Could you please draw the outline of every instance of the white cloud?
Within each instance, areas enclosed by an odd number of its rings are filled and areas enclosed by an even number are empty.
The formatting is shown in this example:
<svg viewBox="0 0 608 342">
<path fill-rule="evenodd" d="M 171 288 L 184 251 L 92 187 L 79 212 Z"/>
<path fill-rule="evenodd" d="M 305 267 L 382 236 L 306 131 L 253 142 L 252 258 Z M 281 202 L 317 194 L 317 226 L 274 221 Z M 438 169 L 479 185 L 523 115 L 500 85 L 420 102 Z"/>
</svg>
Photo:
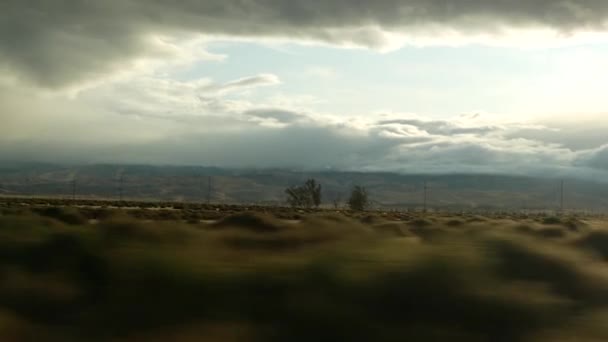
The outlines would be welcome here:
<svg viewBox="0 0 608 342">
<path fill-rule="evenodd" d="M 270 86 L 277 85 L 281 83 L 279 77 L 273 74 L 259 74 L 259 75 L 241 78 L 233 81 L 228 82 L 222 85 L 217 87 L 217 91 L 221 93 L 244 90 L 264 86 Z"/>
<path fill-rule="evenodd" d="M 151 117 L 174 120 L 183 120 L 189 117 L 212 116 L 234 116 L 247 110 L 254 109 L 256 105 L 238 96 L 239 93 L 246 90 L 250 91 L 260 87 L 279 85 L 280 81 L 276 75 L 270 74 L 262 74 L 246 77 L 221 84 L 207 78 L 184 81 L 144 75 L 106 83 L 94 88 L 83 91 L 79 94 L 79 99 L 95 107 L 122 114 L 143 117 Z"/>
</svg>

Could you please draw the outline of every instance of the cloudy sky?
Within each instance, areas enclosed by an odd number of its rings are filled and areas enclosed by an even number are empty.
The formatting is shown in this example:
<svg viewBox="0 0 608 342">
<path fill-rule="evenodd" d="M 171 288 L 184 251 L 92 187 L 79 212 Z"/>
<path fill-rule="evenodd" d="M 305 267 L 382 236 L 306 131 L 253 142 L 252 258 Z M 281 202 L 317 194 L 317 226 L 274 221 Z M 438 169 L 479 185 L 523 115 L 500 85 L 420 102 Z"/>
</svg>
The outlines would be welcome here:
<svg viewBox="0 0 608 342">
<path fill-rule="evenodd" d="M 208 165 L 235 167 L 274 167 L 422 172 L 572 173 L 601 176 L 608 168 L 608 2 L 602 0 L 373 0 L 115 0 L 95 1 L 79 0 L 43 1 L 3 0 L 0 4 L 0 160 L 24 160 L 91 163 L 95 162 Z"/>
</svg>

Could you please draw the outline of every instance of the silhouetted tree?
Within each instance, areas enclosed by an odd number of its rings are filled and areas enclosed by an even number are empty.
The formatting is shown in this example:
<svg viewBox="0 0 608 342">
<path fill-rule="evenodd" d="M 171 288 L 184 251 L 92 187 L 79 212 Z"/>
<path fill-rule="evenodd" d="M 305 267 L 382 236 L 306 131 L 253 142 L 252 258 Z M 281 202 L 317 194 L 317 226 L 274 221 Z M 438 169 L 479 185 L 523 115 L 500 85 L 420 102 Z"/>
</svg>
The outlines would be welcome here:
<svg viewBox="0 0 608 342">
<path fill-rule="evenodd" d="M 312 203 L 315 207 L 319 207 L 321 203 L 321 191 L 322 189 L 321 184 L 317 184 L 315 180 L 316 179 L 310 179 L 305 183 L 305 187 L 311 198 Z"/>
<path fill-rule="evenodd" d="M 312 205 L 312 199 L 308 191 L 305 187 L 299 186 L 294 186 L 286 189 L 285 191 L 288 196 L 287 201 L 290 206 L 294 207 L 301 207 L 310 208 Z"/>
<path fill-rule="evenodd" d="M 369 207 L 370 203 L 368 193 L 366 188 L 357 185 L 353 187 L 348 203 L 351 210 L 358 211 L 364 211 Z"/>
</svg>

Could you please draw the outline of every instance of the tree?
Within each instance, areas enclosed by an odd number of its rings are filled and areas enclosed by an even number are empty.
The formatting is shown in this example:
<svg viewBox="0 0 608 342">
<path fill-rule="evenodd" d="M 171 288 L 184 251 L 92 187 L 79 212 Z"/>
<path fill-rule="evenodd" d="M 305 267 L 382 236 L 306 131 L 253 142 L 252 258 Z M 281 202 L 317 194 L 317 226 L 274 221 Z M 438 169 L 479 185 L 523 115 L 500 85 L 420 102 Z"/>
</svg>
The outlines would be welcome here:
<svg viewBox="0 0 608 342">
<path fill-rule="evenodd" d="M 369 207 L 370 203 L 368 193 L 366 188 L 358 185 L 353 187 L 348 203 L 351 210 L 358 211 L 365 211 Z"/>
<path fill-rule="evenodd" d="M 307 191 L 311 198 L 312 204 L 317 208 L 320 206 L 321 202 L 321 191 L 322 189 L 321 184 L 317 184 L 315 180 L 314 179 L 310 179 L 305 183 L 305 187 Z"/>
<path fill-rule="evenodd" d="M 287 201 L 289 205 L 295 208 L 298 207 L 311 208 L 313 205 L 318 208 L 321 203 L 321 191 L 322 187 L 313 179 L 308 179 L 303 186 L 293 186 L 286 189 L 285 192 L 288 196 Z"/>
<path fill-rule="evenodd" d="M 289 205 L 295 208 L 300 207 L 310 208 L 312 205 L 312 199 L 307 190 L 307 189 L 301 186 L 296 186 L 292 187 L 288 187 L 285 191 L 288 196 L 287 201 Z"/>
</svg>

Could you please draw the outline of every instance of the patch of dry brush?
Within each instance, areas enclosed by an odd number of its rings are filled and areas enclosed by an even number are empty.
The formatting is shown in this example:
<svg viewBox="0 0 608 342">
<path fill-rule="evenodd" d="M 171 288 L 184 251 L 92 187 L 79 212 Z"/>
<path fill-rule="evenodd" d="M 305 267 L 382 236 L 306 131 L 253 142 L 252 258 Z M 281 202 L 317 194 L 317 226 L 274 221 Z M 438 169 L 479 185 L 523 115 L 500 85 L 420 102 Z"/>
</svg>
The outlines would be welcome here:
<svg viewBox="0 0 608 342">
<path fill-rule="evenodd" d="M 93 224 L 77 209 L 3 211 L 0 219 L 0 339 L 4 341 L 36 340 L 55 341 L 83 340 L 262 341 L 396 341 L 406 340 L 501 341 L 598 341 L 608 339 L 608 264 L 608 232 L 600 221 L 591 225 L 581 219 L 544 220 L 431 215 L 402 217 L 400 221 L 381 215 L 350 217 L 337 213 L 304 214 L 300 220 L 283 220 L 267 214 L 247 213 L 231 216 L 212 223 L 186 224 L 181 218 L 152 221 L 148 218 L 136 219 L 126 211 L 101 216 Z"/>
</svg>

